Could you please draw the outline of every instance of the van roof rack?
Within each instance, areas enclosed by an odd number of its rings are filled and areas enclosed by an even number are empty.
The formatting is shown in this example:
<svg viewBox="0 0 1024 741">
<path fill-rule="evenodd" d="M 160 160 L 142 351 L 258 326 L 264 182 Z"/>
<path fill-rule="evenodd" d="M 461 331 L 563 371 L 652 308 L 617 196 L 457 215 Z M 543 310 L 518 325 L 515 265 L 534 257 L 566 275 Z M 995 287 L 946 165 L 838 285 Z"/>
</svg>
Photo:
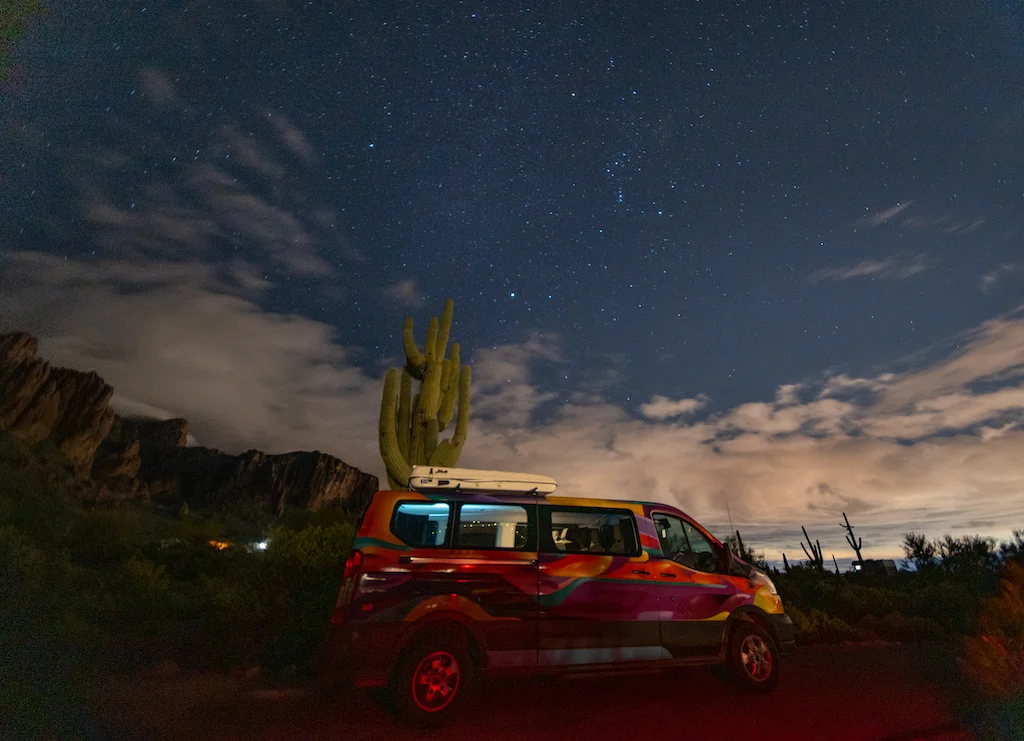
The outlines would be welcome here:
<svg viewBox="0 0 1024 741">
<path fill-rule="evenodd" d="M 554 492 L 557 486 L 556 479 L 537 474 L 429 466 L 413 466 L 408 486 L 415 491 L 453 490 L 471 492 L 478 492 L 545 495 Z"/>
</svg>

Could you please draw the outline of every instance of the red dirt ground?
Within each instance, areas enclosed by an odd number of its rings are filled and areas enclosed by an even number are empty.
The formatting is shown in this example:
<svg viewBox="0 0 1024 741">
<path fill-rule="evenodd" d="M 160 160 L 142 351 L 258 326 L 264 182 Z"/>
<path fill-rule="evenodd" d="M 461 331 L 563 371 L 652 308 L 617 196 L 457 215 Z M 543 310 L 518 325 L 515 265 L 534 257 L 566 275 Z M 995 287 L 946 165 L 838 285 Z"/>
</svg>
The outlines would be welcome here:
<svg viewBox="0 0 1024 741">
<path fill-rule="evenodd" d="M 956 669 L 953 649 L 945 647 L 823 647 L 801 649 L 787 661 L 779 688 L 768 696 L 741 692 L 713 670 L 689 669 L 655 673 L 594 677 L 497 680 L 484 684 L 462 717 L 439 733 L 416 732 L 396 723 L 363 692 L 324 693 L 309 685 L 259 690 L 238 680 L 206 676 L 168 680 L 137 680 L 108 688 L 99 701 L 99 713 L 106 723 L 140 741 L 176 741 L 202 739 L 261 741 L 307 740 L 382 741 L 442 737 L 447 741 L 625 741 L 635 739 L 662 741 L 820 739 L 831 741 L 955 741 L 973 738 L 955 720 Z"/>
</svg>

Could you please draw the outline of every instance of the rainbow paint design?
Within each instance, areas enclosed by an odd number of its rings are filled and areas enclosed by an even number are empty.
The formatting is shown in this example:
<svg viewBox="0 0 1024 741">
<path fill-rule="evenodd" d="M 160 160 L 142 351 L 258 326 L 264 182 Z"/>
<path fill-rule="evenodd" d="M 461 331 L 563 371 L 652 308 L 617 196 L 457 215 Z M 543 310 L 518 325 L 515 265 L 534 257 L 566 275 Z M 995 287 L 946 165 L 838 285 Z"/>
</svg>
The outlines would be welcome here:
<svg viewBox="0 0 1024 741">
<path fill-rule="evenodd" d="M 793 628 L 769 579 L 738 560 L 730 566 L 720 542 L 677 508 L 661 504 L 547 496 L 402 491 L 376 494 L 355 540 L 347 576 L 334 614 L 330 648 L 347 655 L 367 684 L 381 683 L 405 645 L 428 629 L 457 625 L 474 645 L 484 668 L 492 671 L 638 663 L 711 663 L 722 659 L 731 627 L 740 621 L 757 622 L 769 628 L 783 652 L 793 645 Z"/>
</svg>

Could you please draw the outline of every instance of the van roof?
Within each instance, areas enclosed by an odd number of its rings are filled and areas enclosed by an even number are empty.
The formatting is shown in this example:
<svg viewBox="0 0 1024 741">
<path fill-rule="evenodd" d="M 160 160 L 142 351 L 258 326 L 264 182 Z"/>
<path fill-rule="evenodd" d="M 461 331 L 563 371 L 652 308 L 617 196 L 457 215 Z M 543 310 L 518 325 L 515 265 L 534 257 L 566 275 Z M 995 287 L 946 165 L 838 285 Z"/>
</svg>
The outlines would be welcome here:
<svg viewBox="0 0 1024 741">
<path fill-rule="evenodd" d="M 678 507 L 667 503 L 632 499 L 616 499 L 549 494 L 540 496 L 518 493 L 463 491 L 452 489 L 419 491 L 411 490 L 380 490 L 378 495 L 387 495 L 392 498 L 403 496 L 414 499 L 421 498 L 425 500 L 440 499 L 451 499 L 517 503 L 527 503 L 548 504 L 564 506 L 590 506 L 643 508 L 648 507 L 681 511 Z"/>
</svg>

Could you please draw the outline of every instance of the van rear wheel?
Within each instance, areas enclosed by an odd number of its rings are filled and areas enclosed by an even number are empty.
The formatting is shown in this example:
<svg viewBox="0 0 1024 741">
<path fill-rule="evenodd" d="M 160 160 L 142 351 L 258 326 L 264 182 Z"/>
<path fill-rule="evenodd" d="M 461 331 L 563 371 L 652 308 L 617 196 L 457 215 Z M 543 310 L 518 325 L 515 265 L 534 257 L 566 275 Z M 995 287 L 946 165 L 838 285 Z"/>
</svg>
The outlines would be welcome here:
<svg viewBox="0 0 1024 741">
<path fill-rule="evenodd" d="M 413 726 L 434 728 L 449 722 L 457 713 L 475 682 L 477 670 L 465 641 L 455 636 L 438 636 L 417 642 L 404 653 L 393 676 L 390 689 L 396 713 L 400 719 Z"/>
<path fill-rule="evenodd" d="M 746 689 L 757 691 L 769 691 L 778 684 L 780 672 L 780 655 L 774 638 L 766 628 L 757 623 L 739 623 L 732 633 L 729 645 L 728 662 L 734 680 Z"/>
</svg>

